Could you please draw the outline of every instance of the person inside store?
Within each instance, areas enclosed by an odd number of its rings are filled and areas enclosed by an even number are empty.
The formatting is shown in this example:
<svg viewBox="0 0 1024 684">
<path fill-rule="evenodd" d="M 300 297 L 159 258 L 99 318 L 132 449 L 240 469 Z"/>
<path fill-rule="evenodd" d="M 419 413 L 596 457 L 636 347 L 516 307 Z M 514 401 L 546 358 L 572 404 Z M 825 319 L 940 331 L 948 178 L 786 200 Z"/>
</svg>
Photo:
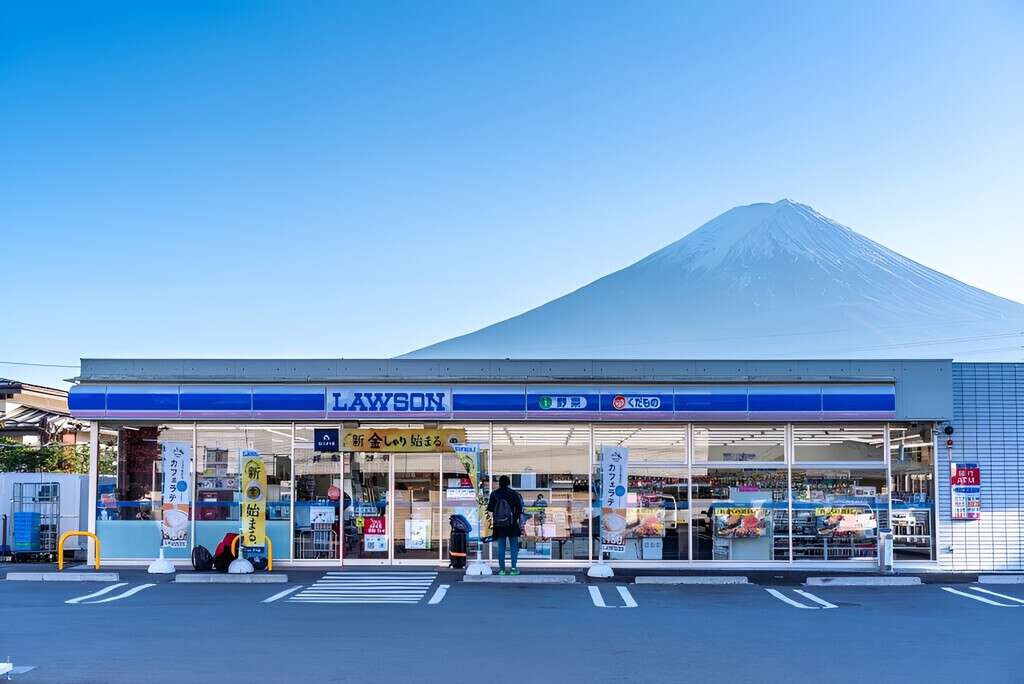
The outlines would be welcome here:
<svg viewBox="0 0 1024 684">
<path fill-rule="evenodd" d="M 510 478 L 503 474 L 499 479 L 499 488 L 490 494 L 487 509 L 491 516 L 492 524 L 492 537 L 498 544 L 499 575 L 520 575 L 517 565 L 519 540 L 524 510 L 523 500 L 520 494 L 510 486 Z M 505 547 L 510 546 L 511 570 L 506 572 L 505 561 Z"/>
</svg>

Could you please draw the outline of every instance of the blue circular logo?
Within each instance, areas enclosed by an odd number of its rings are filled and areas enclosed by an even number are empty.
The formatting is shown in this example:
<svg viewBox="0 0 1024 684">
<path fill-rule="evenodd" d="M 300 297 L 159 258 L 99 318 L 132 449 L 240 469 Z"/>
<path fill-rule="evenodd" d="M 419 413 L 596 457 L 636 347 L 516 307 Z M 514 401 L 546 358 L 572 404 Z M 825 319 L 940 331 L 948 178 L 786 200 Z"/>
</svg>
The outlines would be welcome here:
<svg viewBox="0 0 1024 684">
<path fill-rule="evenodd" d="M 615 495 L 620 497 L 625 495 L 626 493 L 626 489 L 624 486 L 620 485 L 615 488 Z"/>
<path fill-rule="evenodd" d="M 188 487 L 188 483 L 184 480 L 179 480 L 176 485 L 176 489 L 180 492 L 186 491 Z"/>
</svg>

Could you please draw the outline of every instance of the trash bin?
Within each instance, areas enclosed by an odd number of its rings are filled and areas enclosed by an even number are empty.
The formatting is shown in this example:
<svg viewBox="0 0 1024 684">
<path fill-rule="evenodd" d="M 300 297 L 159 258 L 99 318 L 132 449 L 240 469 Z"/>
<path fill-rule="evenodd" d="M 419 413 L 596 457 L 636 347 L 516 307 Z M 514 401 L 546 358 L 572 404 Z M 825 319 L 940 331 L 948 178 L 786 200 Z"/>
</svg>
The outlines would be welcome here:
<svg viewBox="0 0 1024 684">
<path fill-rule="evenodd" d="M 449 543 L 449 567 L 457 569 L 462 569 L 466 566 L 468 542 L 468 534 L 471 529 L 471 525 L 463 515 L 456 514 L 450 516 L 449 520 L 451 529 Z"/>
</svg>

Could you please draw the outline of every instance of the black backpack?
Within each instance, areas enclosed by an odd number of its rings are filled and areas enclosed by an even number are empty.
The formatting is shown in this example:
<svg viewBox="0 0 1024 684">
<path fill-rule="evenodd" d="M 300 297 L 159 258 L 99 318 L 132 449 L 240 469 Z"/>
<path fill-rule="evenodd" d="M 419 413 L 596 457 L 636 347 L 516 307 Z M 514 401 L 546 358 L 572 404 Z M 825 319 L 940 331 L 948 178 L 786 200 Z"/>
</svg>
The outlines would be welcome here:
<svg viewBox="0 0 1024 684">
<path fill-rule="evenodd" d="M 192 552 L 191 557 L 192 563 L 194 570 L 206 572 L 212 570 L 214 559 L 208 549 L 201 545 L 195 547 Z"/>
<path fill-rule="evenodd" d="M 513 527 L 513 510 L 506 496 L 498 495 L 493 516 L 493 527 Z"/>
</svg>

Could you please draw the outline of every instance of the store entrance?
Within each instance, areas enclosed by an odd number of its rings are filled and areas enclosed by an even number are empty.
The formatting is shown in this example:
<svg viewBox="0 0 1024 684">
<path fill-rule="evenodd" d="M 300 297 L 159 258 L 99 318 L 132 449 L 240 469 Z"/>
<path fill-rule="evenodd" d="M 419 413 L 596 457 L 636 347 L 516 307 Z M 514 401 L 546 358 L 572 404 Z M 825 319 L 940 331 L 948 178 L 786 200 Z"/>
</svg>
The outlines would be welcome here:
<svg viewBox="0 0 1024 684">
<path fill-rule="evenodd" d="M 346 508 L 344 514 L 342 559 L 344 564 L 389 564 L 436 565 L 443 561 L 448 534 L 441 507 L 449 498 L 457 502 L 473 499 L 473 489 L 467 477 L 448 474 L 447 489 L 441 472 L 445 465 L 442 453 L 373 453 L 349 452 L 343 458 L 343 492 Z"/>
</svg>

